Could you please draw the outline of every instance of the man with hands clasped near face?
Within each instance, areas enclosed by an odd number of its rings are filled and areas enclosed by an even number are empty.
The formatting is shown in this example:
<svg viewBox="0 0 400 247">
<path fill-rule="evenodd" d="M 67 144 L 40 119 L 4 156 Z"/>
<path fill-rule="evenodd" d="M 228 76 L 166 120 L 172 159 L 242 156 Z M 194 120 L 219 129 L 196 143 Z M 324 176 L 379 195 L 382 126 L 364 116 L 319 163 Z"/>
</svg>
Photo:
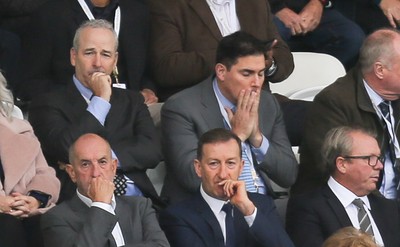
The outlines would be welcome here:
<svg viewBox="0 0 400 247">
<path fill-rule="evenodd" d="M 200 180 L 197 175 L 193 166 L 193 161 L 196 157 L 197 143 L 201 135 L 210 130 L 216 128 L 230 129 L 240 138 L 243 152 L 244 168 L 238 179 L 246 182 L 246 190 L 262 194 L 269 194 L 273 191 L 268 188 L 269 178 L 282 187 L 290 187 L 295 180 L 297 173 L 297 164 L 286 133 L 281 110 L 278 101 L 269 93 L 262 89 L 266 70 L 271 66 L 271 46 L 244 32 L 239 31 L 223 38 L 217 49 L 215 74 L 197 85 L 182 91 L 169 98 L 164 105 L 161 113 L 163 145 L 167 169 L 167 174 L 162 194 L 169 198 L 170 202 L 175 202 L 183 199 L 196 192 L 200 184 Z"/>
<path fill-rule="evenodd" d="M 93 247 L 140 246 L 170 246 L 158 224 L 155 213 L 150 200 L 142 197 L 134 197 L 114 196 L 115 187 L 113 181 L 117 167 L 117 160 L 112 158 L 110 146 L 106 140 L 95 134 L 90 133 L 81 136 L 71 147 L 69 151 L 70 164 L 66 164 L 66 169 L 72 181 L 77 184 L 76 194 L 70 199 L 60 204 L 46 214 L 42 219 L 41 225 L 45 246 L 78 246 Z"/>
<path fill-rule="evenodd" d="M 168 208 L 160 213 L 160 225 L 166 234 L 171 246 L 178 247 L 201 247 L 244 247 L 261 246 L 265 247 L 280 246 L 290 247 L 294 246 L 284 230 L 272 199 L 256 193 L 248 193 L 244 182 L 237 179 L 242 171 L 244 163 L 241 157 L 241 140 L 229 130 L 219 128 L 208 131 L 200 137 L 197 152 L 197 158 L 194 162 L 195 173 L 201 178 L 201 186 L 194 196 Z"/>
</svg>

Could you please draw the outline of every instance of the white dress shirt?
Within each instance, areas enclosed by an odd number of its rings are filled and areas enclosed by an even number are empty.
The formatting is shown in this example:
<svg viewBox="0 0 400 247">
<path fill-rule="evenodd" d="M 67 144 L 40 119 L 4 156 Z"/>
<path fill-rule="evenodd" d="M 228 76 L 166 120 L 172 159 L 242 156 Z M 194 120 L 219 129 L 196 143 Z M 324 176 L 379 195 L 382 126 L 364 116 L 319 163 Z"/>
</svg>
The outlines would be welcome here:
<svg viewBox="0 0 400 247">
<path fill-rule="evenodd" d="M 217 219 L 223 234 L 225 243 L 226 243 L 226 238 L 225 219 L 226 213 L 222 210 L 222 206 L 223 208 L 224 204 L 229 203 L 229 201 L 224 201 L 214 198 L 210 196 L 206 193 L 201 184 L 200 191 L 200 192 L 203 198 L 209 206 Z M 253 224 L 257 214 L 257 208 L 255 207 L 253 214 L 244 217 L 250 228 Z"/>
<path fill-rule="evenodd" d="M 110 213 L 111 214 L 115 215 L 116 202 L 113 194 L 112 199 L 111 205 L 106 203 L 98 202 L 94 202 L 89 198 L 83 195 L 77 190 L 77 194 L 81 201 L 89 207 L 97 207 L 106 211 Z M 125 246 L 124 237 L 123 237 L 121 229 L 118 222 L 117 222 L 112 231 L 112 235 L 118 247 L 123 246 Z"/>
<path fill-rule="evenodd" d="M 208 4 L 216 22 L 219 29 L 223 37 L 233 33 L 240 30 L 240 26 L 238 18 L 236 13 L 236 9 L 235 0 L 206 0 L 207 4 Z"/>
<path fill-rule="evenodd" d="M 370 219 L 374 235 L 375 241 L 383 247 L 383 241 L 379 230 L 376 225 L 373 217 L 370 212 L 371 210 L 370 204 L 367 196 L 359 197 L 342 185 L 337 182 L 333 177 L 330 177 L 328 181 L 328 185 L 335 195 L 339 200 L 345 209 L 345 210 L 351 221 L 354 228 L 360 229 L 360 225 L 358 219 L 358 208 L 352 202 L 357 198 L 361 199 L 364 203 L 364 207 Z"/>
</svg>

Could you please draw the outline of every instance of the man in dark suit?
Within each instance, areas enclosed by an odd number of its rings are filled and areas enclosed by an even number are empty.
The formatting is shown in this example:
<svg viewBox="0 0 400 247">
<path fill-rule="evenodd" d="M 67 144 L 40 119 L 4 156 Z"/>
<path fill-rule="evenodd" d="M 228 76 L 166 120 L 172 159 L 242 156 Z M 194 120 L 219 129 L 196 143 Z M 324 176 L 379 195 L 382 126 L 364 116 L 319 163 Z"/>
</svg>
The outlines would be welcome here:
<svg viewBox="0 0 400 247">
<path fill-rule="evenodd" d="M 196 156 L 197 142 L 202 134 L 213 128 L 226 128 L 231 130 L 240 137 L 245 151 L 242 158 L 246 160 L 245 172 L 247 169 L 247 186 L 252 192 L 256 191 L 263 194 L 273 192 L 268 188 L 269 178 L 282 187 L 289 187 L 294 183 L 297 173 L 297 164 L 285 131 L 282 113 L 276 99 L 268 92 L 262 89 L 264 81 L 264 72 L 271 66 L 270 50 L 265 47 L 265 43 L 244 32 L 237 32 L 222 38 L 217 51 L 217 63 L 215 67 L 215 75 L 205 80 L 196 86 L 186 89 L 170 98 L 164 105 L 162 111 L 162 138 L 167 170 L 167 174 L 162 194 L 168 197 L 173 202 L 180 200 L 196 192 L 201 180 L 196 175 L 192 162 Z"/>
<path fill-rule="evenodd" d="M 205 133 L 199 140 L 197 151 L 197 157 L 194 161 L 196 173 L 201 179 L 201 184 L 200 188 L 193 197 L 171 207 L 160 213 L 160 223 L 171 245 L 175 247 L 199 246 L 204 247 L 240 247 L 262 246 L 266 247 L 279 246 L 291 247 L 293 244 L 284 230 L 272 200 L 264 196 L 252 193 L 247 193 L 245 183 L 237 180 L 242 170 L 244 162 L 241 158 L 241 139 L 227 129 L 214 129 Z"/>
<path fill-rule="evenodd" d="M 66 169 L 73 182 L 77 184 L 77 191 L 73 198 L 55 207 L 42 217 L 41 227 L 46 247 L 63 246 L 107 247 L 126 246 L 169 246 L 167 239 L 158 224 L 155 212 L 152 208 L 150 200 L 140 197 L 118 197 L 113 194 L 115 188 L 113 181 L 117 168 L 117 160 L 113 159 L 110 146 L 107 141 L 95 134 L 85 134 L 78 138 L 76 142 L 71 146 L 69 153 L 71 163 L 66 165 Z"/>
<path fill-rule="evenodd" d="M 143 102 L 143 98 L 139 93 L 112 87 L 110 75 L 117 62 L 118 54 L 117 36 L 113 29 L 111 24 L 104 20 L 93 20 L 84 23 L 77 31 L 74 40 L 74 45 L 71 51 L 71 62 L 75 67 L 75 76 L 71 75 L 68 87 L 45 95 L 32 102 L 29 118 L 40 141 L 45 155 L 49 163 L 57 169 L 59 178 L 62 182 L 62 193 L 63 199 L 68 198 L 74 191 L 74 187 L 62 168 L 64 163 L 68 163 L 68 147 L 81 135 L 85 133 L 102 133 L 110 142 L 114 157 L 118 159 L 118 171 L 127 181 L 126 195 L 143 195 L 156 200 L 158 195 L 146 174 L 146 169 L 155 167 L 161 159 L 161 154 L 156 136 L 156 130 L 146 106 Z"/>
<path fill-rule="evenodd" d="M 51 91 L 60 87 L 64 87 L 69 84 L 69 79 L 74 70 L 69 61 L 69 52 L 75 32 L 82 22 L 93 19 L 104 19 L 110 21 L 118 32 L 119 47 L 118 76 L 119 82 L 125 84 L 126 88 L 137 91 L 141 91 L 147 104 L 156 103 L 157 99 L 153 85 L 146 73 L 147 55 L 146 56 L 149 39 L 149 12 L 146 1 L 140 0 L 58 0 L 46 3 L 33 15 L 31 25 L 24 39 L 23 50 L 24 79 L 21 84 L 18 96 L 26 100 L 30 100 L 39 94 Z"/>
<path fill-rule="evenodd" d="M 378 184 L 378 189 L 386 198 L 393 199 L 398 197 L 399 172 L 397 160 L 400 156 L 400 148 L 399 144 L 400 132 L 399 124 L 400 114 L 400 89 L 399 85 L 400 75 L 400 61 L 400 32 L 395 29 L 380 29 L 369 35 L 364 42 L 360 50 L 359 65 L 320 92 L 315 98 L 306 119 L 303 141 L 300 146 L 300 160 L 299 173 L 296 183 L 291 189 L 291 193 L 300 193 L 325 184 L 330 175 L 325 164 L 320 162 L 321 158 L 321 148 L 325 134 L 332 128 L 344 125 L 358 125 L 377 132 L 379 145 L 386 158 L 384 168 L 381 172 L 381 178 Z M 382 113 L 382 106 L 388 107 L 388 116 Z"/>
<path fill-rule="evenodd" d="M 400 246 L 400 215 L 398 202 L 386 199 L 376 191 L 376 184 L 379 178 L 379 174 L 383 167 L 383 157 L 376 139 L 376 134 L 359 128 L 337 127 L 328 132 L 322 147 L 323 161 L 328 166 L 331 175 L 326 185 L 313 191 L 298 195 L 293 195 L 289 200 L 286 218 L 286 226 L 289 234 L 297 247 L 320 247 L 324 240 L 341 228 L 348 226 L 352 226 L 373 235 L 379 246 L 392 247 Z"/>
</svg>

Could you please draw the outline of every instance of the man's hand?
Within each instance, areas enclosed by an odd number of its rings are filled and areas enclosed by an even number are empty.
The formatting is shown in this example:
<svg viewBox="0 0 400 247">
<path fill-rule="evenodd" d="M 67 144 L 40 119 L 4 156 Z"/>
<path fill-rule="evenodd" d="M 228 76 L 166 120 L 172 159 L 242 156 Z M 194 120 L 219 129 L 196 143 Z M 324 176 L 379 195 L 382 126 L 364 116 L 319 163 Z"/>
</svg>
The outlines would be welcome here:
<svg viewBox="0 0 400 247">
<path fill-rule="evenodd" d="M 112 81 L 110 76 L 102 72 L 96 72 L 92 74 L 92 75 L 88 85 L 94 95 L 102 98 L 108 102 L 110 101 L 110 99 L 112 92 Z"/>
<path fill-rule="evenodd" d="M 143 96 L 145 100 L 144 103 L 147 105 L 153 104 L 158 102 L 158 98 L 154 92 L 150 89 L 143 89 L 141 92 L 141 93 Z"/>
<path fill-rule="evenodd" d="M 308 4 L 303 8 L 299 15 L 301 18 L 301 26 L 303 31 L 303 35 L 314 30 L 319 24 L 321 20 L 323 9 L 324 8 L 319 0 L 310 0 Z"/>
<path fill-rule="evenodd" d="M 246 141 L 248 139 L 251 144 L 255 147 L 260 147 L 262 140 L 262 136 L 261 132 L 259 128 L 259 115 L 258 111 L 260 96 L 259 90 L 257 91 L 245 90 L 241 90 L 238 97 L 237 106 L 236 112 L 234 114 L 230 109 L 226 109 L 233 133 L 235 133 L 242 141 Z"/>
<path fill-rule="evenodd" d="M 93 178 L 91 184 L 89 185 L 88 192 L 88 197 L 94 202 L 101 202 L 109 204 L 111 204 L 111 200 L 115 189 L 114 183 L 102 177 L 95 177 L 97 178 Z"/>
<path fill-rule="evenodd" d="M 302 20 L 300 15 L 299 15 L 290 9 L 288 8 L 283 8 L 275 14 L 285 25 L 285 26 L 291 30 L 292 35 L 298 35 L 303 34 L 303 28 L 301 25 Z"/>
<path fill-rule="evenodd" d="M 382 0 L 379 5 L 379 6 L 387 18 L 393 28 L 397 28 L 398 25 L 400 20 L 400 1 L 398 0 Z"/>
<path fill-rule="evenodd" d="M 253 214 L 255 207 L 252 201 L 248 198 L 244 181 L 225 180 L 221 182 L 218 184 L 224 186 L 224 191 L 226 195 L 229 199 L 232 205 L 233 205 L 241 211 L 244 216 L 247 216 Z"/>
</svg>

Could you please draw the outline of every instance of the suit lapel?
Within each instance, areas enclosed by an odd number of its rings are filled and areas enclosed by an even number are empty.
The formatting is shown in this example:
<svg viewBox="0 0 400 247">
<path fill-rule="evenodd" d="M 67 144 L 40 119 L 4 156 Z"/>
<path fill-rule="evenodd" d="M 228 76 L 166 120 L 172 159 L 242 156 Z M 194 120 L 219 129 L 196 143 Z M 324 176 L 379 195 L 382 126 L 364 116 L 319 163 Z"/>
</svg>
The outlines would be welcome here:
<svg viewBox="0 0 400 247">
<path fill-rule="evenodd" d="M 326 199 L 328 204 L 332 210 L 338 221 L 340 226 L 340 228 L 347 226 L 351 226 L 352 224 L 343 206 L 338 199 L 333 193 L 331 189 L 327 186 L 326 185 L 323 189 L 323 194 Z"/>
<path fill-rule="evenodd" d="M 132 210 L 129 206 L 129 205 L 125 203 L 125 201 L 119 199 L 121 198 L 116 197 L 117 206 L 116 207 L 115 212 L 118 217 L 118 221 L 126 244 L 128 243 L 132 243 L 134 242 L 132 236 L 132 231 L 135 231 L 135 227 L 132 223 L 131 214 Z"/>
<path fill-rule="evenodd" d="M 214 93 L 212 84 L 213 77 L 209 77 L 206 81 L 202 82 L 201 95 L 201 103 L 203 107 L 200 110 L 200 112 L 203 117 L 204 121 L 208 124 L 207 129 L 221 128 L 225 128 L 222 114 L 221 114 L 217 99 Z"/>
<path fill-rule="evenodd" d="M 75 121 L 79 119 L 84 111 L 86 111 L 87 105 L 87 103 L 83 97 L 79 92 L 72 80 L 67 86 L 67 93 L 64 95 L 69 99 L 65 102 L 69 102 L 70 103 L 64 105 L 65 109 L 64 113 L 69 114 L 69 118 L 73 121 Z"/>
<path fill-rule="evenodd" d="M 204 0 L 186 0 L 188 1 L 188 5 L 191 6 L 192 10 L 196 13 L 205 25 L 210 31 L 217 40 L 221 40 L 222 36 L 220 31 L 216 23 L 213 15 L 206 1 Z"/>
<path fill-rule="evenodd" d="M 224 238 L 217 219 L 209 206 L 202 197 L 200 193 L 197 193 L 195 197 L 193 199 L 193 207 L 195 207 L 197 212 L 200 214 L 200 219 L 203 219 L 211 230 L 214 236 L 210 237 L 205 234 L 203 236 L 205 237 L 204 241 L 207 242 L 214 241 L 216 242 L 211 245 L 216 247 L 220 246 L 224 246 Z"/>
</svg>

